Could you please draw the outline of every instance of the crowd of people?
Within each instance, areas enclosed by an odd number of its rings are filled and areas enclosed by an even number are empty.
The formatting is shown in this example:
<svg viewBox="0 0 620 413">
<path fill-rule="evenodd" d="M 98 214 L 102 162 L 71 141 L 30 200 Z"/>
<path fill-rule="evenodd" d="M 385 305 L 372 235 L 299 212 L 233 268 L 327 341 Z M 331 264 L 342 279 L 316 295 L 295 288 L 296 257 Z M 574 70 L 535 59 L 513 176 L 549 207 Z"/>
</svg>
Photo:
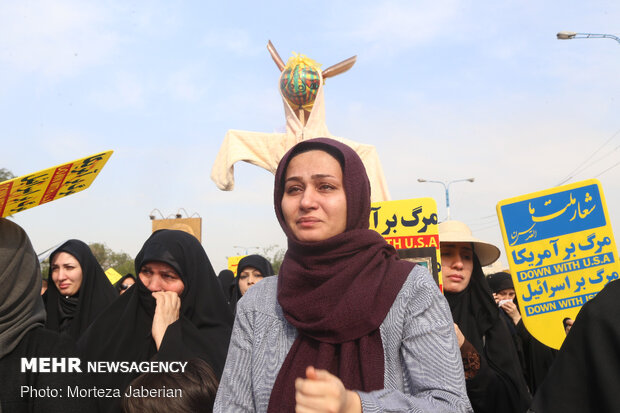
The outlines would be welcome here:
<svg viewBox="0 0 620 413">
<path fill-rule="evenodd" d="M 620 411 L 620 398 L 611 390 L 620 384 L 620 329 L 619 282 L 612 282 L 594 299 L 585 304 L 559 352 L 540 343 L 524 327 L 510 274 L 499 272 L 486 277 L 482 269 L 500 257 L 499 248 L 475 237 L 463 222 L 447 221 L 438 224 L 444 291 L 443 295 L 426 267 L 399 258 L 394 248 L 368 226 L 370 211 L 370 185 L 361 159 L 350 147 L 325 137 L 300 142 L 284 155 L 275 174 L 274 205 L 277 220 L 287 238 L 287 250 L 276 277 L 270 261 L 259 255 L 250 255 L 239 261 L 236 274 L 226 270 L 217 277 L 199 240 L 183 231 L 157 230 L 146 241 L 135 259 L 135 277 L 128 273 L 113 286 L 85 242 L 70 239 L 51 253 L 47 290 L 42 294 L 40 265 L 26 233 L 12 221 L 0 218 L 0 353 L 0 412 L 292 412 L 527 412 Z M 80 360 L 82 368 L 100 362 L 153 363 L 177 362 L 183 371 L 143 372 L 138 369 L 97 372 L 71 372 L 24 368 L 24 359 L 36 364 L 38 359 Z M 69 389 L 105 389 L 104 397 L 95 391 L 84 396 L 69 397 Z"/>
</svg>

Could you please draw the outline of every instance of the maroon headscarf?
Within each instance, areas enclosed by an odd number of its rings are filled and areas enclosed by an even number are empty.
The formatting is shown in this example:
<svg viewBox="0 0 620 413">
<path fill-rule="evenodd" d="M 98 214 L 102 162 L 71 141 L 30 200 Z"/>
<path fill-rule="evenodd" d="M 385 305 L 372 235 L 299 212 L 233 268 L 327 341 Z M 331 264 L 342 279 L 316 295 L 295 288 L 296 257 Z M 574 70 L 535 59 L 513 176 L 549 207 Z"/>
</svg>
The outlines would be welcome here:
<svg viewBox="0 0 620 413">
<path fill-rule="evenodd" d="M 272 391 L 268 412 L 293 411 L 295 406 L 295 378 L 305 377 L 305 368 L 310 365 L 329 371 L 341 379 L 345 387 L 351 390 L 372 391 L 384 388 L 384 355 L 379 327 L 385 318 L 414 264 L 399 260 L 395 250 L 376 232 L 369 229 L 370 203 L 370 184 L 361 159 L 349 146 L 329 138 L 317 138 L 299 143 L 284 155 L 276 172 L 274 190 L 274 200 L 276 215 L 288 239 L 288 248 L 279 272 L 277 297 L 287 321 L 297 329 L 298 334 L 280 370 Z M 289 162 L 297 154 L 315 149 L 325 151 L 341 163 L 347 208 L 347 221 L 345 231 L 326 240 L 315 242 L 299 242 L 286 224 L 281 204 L 284 193 L 284 180 Z"/>
</svg>

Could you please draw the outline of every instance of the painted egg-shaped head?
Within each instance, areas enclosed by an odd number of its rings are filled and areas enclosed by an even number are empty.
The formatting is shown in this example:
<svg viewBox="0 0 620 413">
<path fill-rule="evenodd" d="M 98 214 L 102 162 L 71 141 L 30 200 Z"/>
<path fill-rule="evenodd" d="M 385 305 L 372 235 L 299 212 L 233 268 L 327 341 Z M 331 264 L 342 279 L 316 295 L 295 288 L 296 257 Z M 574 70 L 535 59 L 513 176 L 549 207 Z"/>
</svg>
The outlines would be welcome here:
<svg viewBox="0 0 620 413">
<path fill-rule="evenodd" d="M 303 59 L 296 59 L 293 62 L 289 61 L 280 78 L 280 88 L 283 96 L 294 109 L 303 109 L 307 111 L 311 111 L 313 105 L 320 85 L 320 79 L 319 68 L 307 62 Z"/>
</svg>

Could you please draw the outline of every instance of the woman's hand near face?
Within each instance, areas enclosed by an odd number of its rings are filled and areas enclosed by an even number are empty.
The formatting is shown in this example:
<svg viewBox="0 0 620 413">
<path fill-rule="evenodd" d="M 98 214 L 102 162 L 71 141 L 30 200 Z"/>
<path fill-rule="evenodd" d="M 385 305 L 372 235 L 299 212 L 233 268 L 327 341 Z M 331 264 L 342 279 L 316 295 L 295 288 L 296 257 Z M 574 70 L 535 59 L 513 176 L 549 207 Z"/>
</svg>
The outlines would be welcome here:
<svg viewBox="0 0 620 413">
<path fill-rule="evenodd" d="M 178 320 L 181 303 L 180 297 L 176 292 L 170 291 L 161 291 L 159 292 L 153 292 L 152 295 L 156 301 L 156 305 L 152 327 L 152 335 L 158 351 L 165 333 L 168 326 Z"/>
<path fill-rule="evenodd" d="M 310 366 L 306 368 L 306 379 L 300 378 L 296 379 L 295 385 L 296 393 L 295 397 L 296 403 L 295 413 L 316 412 L 343 413 L 362 413 L 361 402 L 358 394 L 345 388 L 341 380 L 337 377 L 325 370 L 320 370 Z"/>
<path fill-rule="evenodd" d="M 516 326 L 521 319 L 521 316 L 518 310 L 516 305 L 511 301 L 507 301 L 503 303 L 501 307 L 512 320 Z"/>
</svg>

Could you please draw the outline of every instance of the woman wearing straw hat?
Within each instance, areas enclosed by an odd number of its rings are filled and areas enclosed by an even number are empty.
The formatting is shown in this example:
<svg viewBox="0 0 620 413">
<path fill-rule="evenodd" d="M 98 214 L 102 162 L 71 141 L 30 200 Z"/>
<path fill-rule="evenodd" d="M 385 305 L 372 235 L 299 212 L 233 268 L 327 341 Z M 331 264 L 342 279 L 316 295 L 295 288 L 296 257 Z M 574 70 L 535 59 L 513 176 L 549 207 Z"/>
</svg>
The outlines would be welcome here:
<svg viewBox="0 0 620 413">
<path fill-rule="evenodd" d="M 509 331 L 505 323 L 501 320 L 498 308 L 482 271 L 482 266 L 490 265 L 500 257 L 500 250 L 493 245 L 473 237 L 470 229 L 464 223 L 457 221 L 447 221 L 439 224 L 439 231 L 442 272 L 445 295 L 450 305 L 465 371 L 467 392 L 475 412 L 525 412 L 532 400 L 524 380 L 516 350 Z"/>
</svg>

